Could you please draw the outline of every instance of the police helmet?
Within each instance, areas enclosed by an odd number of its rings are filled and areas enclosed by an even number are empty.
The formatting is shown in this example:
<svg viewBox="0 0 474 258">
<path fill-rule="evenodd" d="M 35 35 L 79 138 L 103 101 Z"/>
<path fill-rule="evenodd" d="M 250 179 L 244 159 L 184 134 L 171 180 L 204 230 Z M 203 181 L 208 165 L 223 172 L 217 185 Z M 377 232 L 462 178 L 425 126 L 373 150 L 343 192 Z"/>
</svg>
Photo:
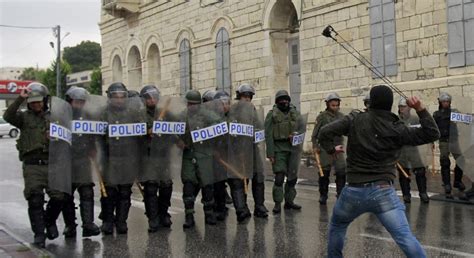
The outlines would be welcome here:
<svg viewBox="0 0 474 258">
<path fill-rule="evenodd" d="M 205 91 L 202 95 L 202 101 L 203 103 L 206 102 L 213 100 L 215 96 L 216 92 L 215 90 L 209 90 Z"/>
<path fill-rule="evenodd" d="M 31 82 L 33 83 L 28 84 L 27 88 L 29 89 L 27 101 L 27 103 L 42 101 L 49 96 L 49 92 L 48 88 L 44 85 L 40 83 L 36 82 Z"/>
<path fill-rule="evenodd" d="M 74 100 L 81 100 L 85 101 L 86 100 L 89 93 L 87 90 L 81 87 L 77 87 L 73 86 L 66 91 L 65 96 L 67 101 Z"/>
<path fill-rule="evenodd" d="M 442 92 L 438 98 L 438 101 L 441 102 L 446 101 L 451 102 L 452 100 L 452 99 L 451 95 L 445 92 Z"/>
<path fill-rule="evenodd" d="M 253 86 L 247 83 L 244 83 L 239 86 L 236 92 L 236 98 L 239 99 L 244 95 L 250 96 L 252 98 L 255 94 L 255 90 Z"/>
<path fill-rule="evenodd" d="M 160 92 L 158 88 L 154 85 L 146 85 L 141 89 L 140 94 L 139 94 L 141 98 L 148 98 L 152 97 L 158 99 L 159 99 L 160 95 Z"/>
<path fill-rule="evenodd" d="M 341 100 L 339 95 L 338 94 L 333 92 L 334 93 L 330 93 L 326 96 L 325 101 L 327 103 L 333 100 L 341 101 L 339 100 Z"/>
<path fill-rule="evenodd" d="M 217 90 L 214 96 L 214 100 L 223 100 L 227 101 L 230 100 L 230 96 L 226 91 L 222 90 L 218 90 L 218 92 Z"/>
<path fill-rule="evenodd" d="M 108 97 L 111 98 L 113 93 L 121 93 L 126 95 L 124 96 L 128 96 L 128 91 L 125 85 L 121 82 L 114 82 L 116 83 L 112 83 L 108 88 L 106 92 Z"/>
</svg>

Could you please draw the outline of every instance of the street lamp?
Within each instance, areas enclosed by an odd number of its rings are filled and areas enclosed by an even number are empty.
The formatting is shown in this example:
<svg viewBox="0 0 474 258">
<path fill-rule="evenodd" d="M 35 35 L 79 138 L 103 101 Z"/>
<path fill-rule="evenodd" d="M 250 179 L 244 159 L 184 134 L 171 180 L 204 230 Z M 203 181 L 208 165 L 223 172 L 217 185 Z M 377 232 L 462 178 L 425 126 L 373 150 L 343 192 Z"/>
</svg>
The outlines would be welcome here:
<svg viewBox="0 0 474 258">
<path fill-rule="evenodd" d="M 61 88 L 61 74 L 60 69 L 61 49 L 61 41 L 71 33 L 67 32 L 63 38 L 61 38 L 60 33 L 60 29 L 61 29 L 60 25 L 57 25 L 57 26 L 53 28 L 53 32 L 55 35 L 57 39 L 57 49 L 56 68 L 56 81 L 57 85 L 56 90 L 56 96 L 60 98 Z M 54 48 L 54 43 L 50 42 L 51 47 Z"/>
</svg>

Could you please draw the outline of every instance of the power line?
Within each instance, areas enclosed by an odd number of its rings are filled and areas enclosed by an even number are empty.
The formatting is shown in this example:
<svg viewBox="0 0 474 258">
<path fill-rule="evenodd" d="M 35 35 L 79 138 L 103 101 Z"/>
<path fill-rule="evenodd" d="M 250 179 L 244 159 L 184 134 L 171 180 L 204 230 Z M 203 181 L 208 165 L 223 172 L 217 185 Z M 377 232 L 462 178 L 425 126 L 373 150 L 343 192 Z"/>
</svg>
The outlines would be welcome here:
<svg viewBox="0 0 474 258">
<path fill-rule="evenodd" d="M 0 27 L 12 28 L 23 29 L 52 29 L 56 27 L 57 26 L 51 27 L 42 27 L 26 26 L 22 26 L 10 25 L 0 24 Z"/>
</svg>

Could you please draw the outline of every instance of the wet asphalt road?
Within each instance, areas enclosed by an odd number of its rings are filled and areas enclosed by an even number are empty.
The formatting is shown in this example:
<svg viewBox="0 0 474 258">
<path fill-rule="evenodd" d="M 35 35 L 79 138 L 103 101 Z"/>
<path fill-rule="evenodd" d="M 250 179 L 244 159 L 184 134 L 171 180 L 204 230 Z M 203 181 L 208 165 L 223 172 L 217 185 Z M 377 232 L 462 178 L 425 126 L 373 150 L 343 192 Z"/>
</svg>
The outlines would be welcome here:
<svg viewBox="0 0 474 258">
<path fill-rule="evenodd" d="M 184 211 L 181 195 L 181 187 L 179 182 L 175 182 L 171 211 L 173 224 L 171 229 L 162 228 L 158 232 L 149 234 L 147 230 L 147 222 L 144 212 L 144 206 L 139 192 L 135 189 L 128 223 L 129 235 L 100 236 L 82 239 L 80 226 L 78 226 L 78 238 L 65 240 L 62 236 L 52 241 L 48 241 L 44 254 L 61 257 L 183 257 L 187 256 L 216 257 L 226 256 L 231 257 L 251 256 L 268 257 L 323 257 L 326 253 L 328 223 L 336 197 L 332 192 L 327 207 L 318 205 L 319 194 L 317 187 L 298 185 L 297 203 L 303 206 L 302 211 L 284 211 L 279 215 L 270 214 L 268 219 L 252 218 L 242 225 L 237 223 L 234 210 L 229 206 L 229 218 L 215 226 L 205 226 L 201 202 L 196 203 L 196 229 L 183 231 Z M 413 198 L 406 213 L 414 233 L 423 245 L 429 257 L 474 257 L 474 205 L 433 201 L 426 205 Z M 23 185 L 21 167 L 13 139 L 1 138 L 0 143 L 0 223 L 17 237 L 27 242 L 33 241 L 27 214 L 27 204 L 22 195 Z M 403 255 L 388 233 L 373 215 L 365 214 L 352 223 L 348 231 L 344 254 L 348 257 L 398 257 Z M 266 205 L 269 210 L 273 207 L 271 200 L 271 182 L 266 183 Z M 100 208 L 97 197 L 96 202 L 96 224 L 101 223 L 97 218 Z M 61 217 L 58 222 L 60 232 L 64 227 Z M 249 206 L 253 211 L 253 203 L 250 195 Z M 76 207 L 79 199 L 76 195 Z"/>
</svg>

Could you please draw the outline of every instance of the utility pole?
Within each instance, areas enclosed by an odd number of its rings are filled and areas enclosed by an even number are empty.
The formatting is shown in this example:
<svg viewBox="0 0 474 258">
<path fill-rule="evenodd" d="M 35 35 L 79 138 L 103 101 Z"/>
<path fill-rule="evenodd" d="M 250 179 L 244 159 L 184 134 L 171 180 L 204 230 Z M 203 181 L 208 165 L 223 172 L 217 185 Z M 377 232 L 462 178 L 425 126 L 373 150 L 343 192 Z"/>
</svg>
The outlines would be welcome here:
<svg viewBox="0 0 474 258">
<path fill-rule="evenodd" d="M 57 51 L 56 70 L 56 85 L 57 83 L 56 91 L 56 95 L 57 97 L 61 97 L 61 70 L 60 65 L 61 53 L 61 49 L 60 42 L 61 44 L 60 29 L 60 25 L 58 25 L 56 26 L 57 46 Z"/>
</svg>

